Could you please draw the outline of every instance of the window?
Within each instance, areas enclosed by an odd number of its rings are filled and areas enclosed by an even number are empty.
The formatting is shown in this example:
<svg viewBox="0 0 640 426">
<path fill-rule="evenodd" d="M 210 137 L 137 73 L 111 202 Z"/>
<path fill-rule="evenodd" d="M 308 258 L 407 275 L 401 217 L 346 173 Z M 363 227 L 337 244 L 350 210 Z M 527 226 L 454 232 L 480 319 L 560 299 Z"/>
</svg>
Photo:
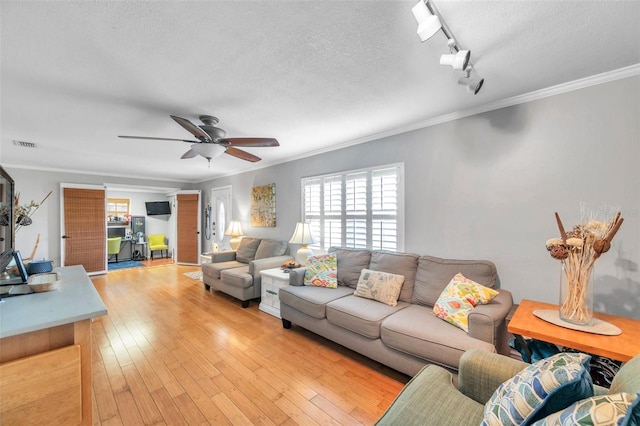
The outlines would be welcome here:
<svg viewBox="0 0 640 426">
<path fill-rule="evenodd" d="M 108 222 L 128 222 L 129 218 L 130 206 L 130 200 L 125 198 L 107 198 L 107 209 L 106 213 Z"/>
<path fill-rule="evenodd" d="M 303 203 L 303 220 L 310 223 L 313 234 L 318 240 L 312 247 L 325 251 L 332 246 L 378 249 L 397 251 L 403 250 L 403 193 L 402 189 L 403 173 L 403 165 L 389 165 L 381 167 L 302 179 Z"/>
</svg>

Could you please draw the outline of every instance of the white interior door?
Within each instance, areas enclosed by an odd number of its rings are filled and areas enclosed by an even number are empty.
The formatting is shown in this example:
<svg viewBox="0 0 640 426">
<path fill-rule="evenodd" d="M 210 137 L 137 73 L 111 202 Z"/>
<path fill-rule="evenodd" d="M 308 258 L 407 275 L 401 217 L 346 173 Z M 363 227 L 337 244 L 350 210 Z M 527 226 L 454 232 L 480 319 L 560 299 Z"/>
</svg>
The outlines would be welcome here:
<svg viewBox="0 0 640 426">
<path fill-rule="evenodd" d="M 217 245 L 218 250 L 230 250 L 229 237 L 225 236 L 224 232 L 230 220 L 232 220 L 231 201 L 231 186 L 224 187 L 214 188 L 211 191 L 210 203 L 211 211 L 209 221 L 210 237 L 209 242 L 212 246 L 205 249 L 208 251 L 214 251 L 214 244 Z"/>
</svg>

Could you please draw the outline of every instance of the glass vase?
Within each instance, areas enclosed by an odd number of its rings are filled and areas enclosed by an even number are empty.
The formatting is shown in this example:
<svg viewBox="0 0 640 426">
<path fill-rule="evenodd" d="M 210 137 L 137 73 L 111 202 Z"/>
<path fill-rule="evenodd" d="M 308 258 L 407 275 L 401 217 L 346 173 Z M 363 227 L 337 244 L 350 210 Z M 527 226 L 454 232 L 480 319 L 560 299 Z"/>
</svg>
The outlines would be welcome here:
<svg viewBox="0 0 640 426">
<path fill-rule="evenodd" d="M 560 283 L 560 306 L 559 315 L 560 319 L 576 325 L 589 325 L 593 317 L 593 266 L 585 269 L 579 268 L 573 268 L 569 265 L 562 263 L 562 267 Z"/>
</svg>

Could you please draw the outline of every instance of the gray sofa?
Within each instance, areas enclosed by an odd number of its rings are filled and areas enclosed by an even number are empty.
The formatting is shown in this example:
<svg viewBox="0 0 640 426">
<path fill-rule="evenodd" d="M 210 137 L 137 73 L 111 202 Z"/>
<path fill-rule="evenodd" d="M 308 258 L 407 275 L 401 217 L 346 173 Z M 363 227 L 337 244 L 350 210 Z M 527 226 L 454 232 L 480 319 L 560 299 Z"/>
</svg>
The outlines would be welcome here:
<svg viewBox="0 0 640 426">
<path fill-rule="evenodd" d="M 478 260 L 455 260 L 405 253 L 338 248 L 331 248 L 328 252 L 337 255 L 337 267 L 338 289 L 302 285 L 305 268 L 291 270 L 290 285 L 279 290 L 280 312 L 284 328 L 290 328 L 293 323 L 412 377 L 426 364 L 437 364 L 457 372 L 461 355 L 469 349 L 477 349 L 509 355 L 505 319 L 513 304 L 511 293 L 504 289 L 488 304 L 476 306 L 469 315 L 469 333 L 440 319 L 433 314 L 433 305 L 453 276 L 459 272 L 468 278 L 488 287 L 497 287 L 497 272 L 493 262 Z M 396 307 L 353 295 L 362 268 L 401 275 L 405 278 Z"/>
<path fill-rule="evenodd" d="M 261 298 L 261 271 L 277 267 L 293 259 L 289 254 L 288 242 L 248 237 L 243 237 L 236 251 L 225 251 L 212 253 L 212 261 L 202 265 L 203 281 L 206 290 L 223 292 L 240 300 L 243 308 L 249 307 L 250 300 Z"/>
</svg>

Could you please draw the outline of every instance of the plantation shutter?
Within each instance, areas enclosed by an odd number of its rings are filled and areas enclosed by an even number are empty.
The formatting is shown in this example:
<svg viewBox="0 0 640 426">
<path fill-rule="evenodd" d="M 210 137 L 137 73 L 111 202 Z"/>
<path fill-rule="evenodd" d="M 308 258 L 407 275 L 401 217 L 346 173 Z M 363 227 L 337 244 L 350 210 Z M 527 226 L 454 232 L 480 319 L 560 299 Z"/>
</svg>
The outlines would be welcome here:
<svg viewBox="0 0 640 426">
<path fill-rule="evenodd" d="M 312 247 L 326 251 L 331 246 L 380 249 L 393 251 L 401 249 L 401 177 L 402 167 L 395 165 L 386 167 L 349 172 L 342 174 L 302 179 L 303 197 L 303 219 L 310 224 L 313 235 L 319 240 Z"/>
</svg>

